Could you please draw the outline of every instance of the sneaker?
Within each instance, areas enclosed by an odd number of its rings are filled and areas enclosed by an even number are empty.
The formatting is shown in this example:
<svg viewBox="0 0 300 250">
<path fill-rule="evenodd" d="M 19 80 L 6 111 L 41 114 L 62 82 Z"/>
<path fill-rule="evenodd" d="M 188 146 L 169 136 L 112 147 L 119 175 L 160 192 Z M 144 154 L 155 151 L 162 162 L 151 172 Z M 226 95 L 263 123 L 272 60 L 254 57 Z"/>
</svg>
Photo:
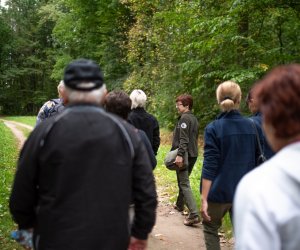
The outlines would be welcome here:
<svg viewBox="0 0 300 250">
<path fill-rule="evenodd" d="M 193 218 L 186 218 L 184 221 L 184 225 L 189 226 L 194 226 L 192 225 L 200 223 L 200 220 L 199 216 L 197 216 Z"/>
</svg>

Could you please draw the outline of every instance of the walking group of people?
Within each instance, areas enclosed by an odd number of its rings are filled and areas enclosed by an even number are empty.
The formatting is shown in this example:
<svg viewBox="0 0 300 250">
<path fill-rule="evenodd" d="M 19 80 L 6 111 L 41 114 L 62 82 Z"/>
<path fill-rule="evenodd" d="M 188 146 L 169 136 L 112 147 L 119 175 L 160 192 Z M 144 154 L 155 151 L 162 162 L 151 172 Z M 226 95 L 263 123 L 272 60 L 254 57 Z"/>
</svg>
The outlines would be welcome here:
<svg viewBox="0 0 300 250">
<path fill-rule="evenodd" d="M 159 125 L 156 118 L 145 110 L 147 95 L 141 90 L 134 90 L 129 97 L 124 91 L 107 92 L 99 65 L 88 59 L 80 59 L 72 62 L 66 67 L 63 80 L 58 86 L 59 98 L 45 103 L 38 114 L 37 125 L 26 142 L 21 152 L 10 199 L 10 210 L 19 228 L 33 231 L 33 247 L 40 250 L 95 249 L 146 249 L 148 236 L 155 223 L 157 199 L 153 170 L 156 166 L 156 156 L 160 144 Z M 253 116 L 249 118 L 242 115 L 239 110 L 242 98 L 241 86 L 230 80 L 217 86 L 216 98 L 221 110 L 220 115 L 204 129 L 204 157 L 200 184 L 201 206 L 199 211 L 191 189 L 189 177 L 197 160 L 199 123 L 192 112 L 193 100 L 192 95 L 180 94 L 175 101 L 179 117 L 174 131 L 171 151 L 177 148 L 177 155 L 174 161 L 179 191 L 174 208 L 182 213 L 186 206 L 189 212 L 183 223 L 188 227 L 200 223 L 202 217 L 206 249 L 220 249 L 218 232 L 227 211 L 233 223 L 237 249 L 298 249 L 300 241 L 296 235 L 300 225 L 300 173 L 297 169 L 297 160 L 300 156 L 300 65 L 294 64 L 277 67 L 251 88 L 246 101 Z"/>
</svg>

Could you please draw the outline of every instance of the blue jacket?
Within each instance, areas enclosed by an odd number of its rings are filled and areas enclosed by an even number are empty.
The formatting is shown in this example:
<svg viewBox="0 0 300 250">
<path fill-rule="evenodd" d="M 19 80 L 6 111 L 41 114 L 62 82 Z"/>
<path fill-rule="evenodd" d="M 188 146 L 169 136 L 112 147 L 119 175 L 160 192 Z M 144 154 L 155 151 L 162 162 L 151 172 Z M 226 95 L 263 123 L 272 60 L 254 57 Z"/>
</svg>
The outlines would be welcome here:
<svg viewBox="0 0 300 250">
<path fill-rule="evenodd" d="M 204 145 L 204 159 L 201 178 L 207 179 L 212 181 L 211 188 L 207 199 L 212 202 L 223 203 L 232 203 L 237 184 L 243 176 L 257 165 L 257 161 L 259 154 L 259 150 L 256 141 L 256 135 L 252 123 L 248 118 L 245 118 L 236 110 L 228 112 L 224 112 L 219 115 L 216 120 L 207 125 L 205 130 Z"/>
<path fill-rule="evenodd" d="M 264 133 L 262 134 L 263 146 L 263 151 L 266 158 L 266 159 L 270 159 L 274 154 L 273 150 L 272 150 L 267 141 Z M 262 114 L 259 112 L 257 112 L 257 113 L 250 117 L 262 130 L 263 133 L 262 124 Z"/>
</svg>

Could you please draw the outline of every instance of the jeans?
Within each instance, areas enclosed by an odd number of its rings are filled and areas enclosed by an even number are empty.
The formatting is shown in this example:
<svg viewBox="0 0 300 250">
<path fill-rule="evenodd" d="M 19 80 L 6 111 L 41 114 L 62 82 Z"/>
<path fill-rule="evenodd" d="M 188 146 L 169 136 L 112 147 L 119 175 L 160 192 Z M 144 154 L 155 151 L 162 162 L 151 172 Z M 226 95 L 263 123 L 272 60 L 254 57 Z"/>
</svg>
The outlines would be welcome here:
<svg viewBox="0 0 300 250">
<path fill-rule="evenodd" d="M 176 205 L 179 209 L 183 209 L 184 208 L 184 204 L 186 204 L 190 212 L 190 213 L 189 217 L 193 218 L 194 217 L 199 216 L 199 214 L 195 200 L 190 186 L 189 176 L 191 173 L 194 165 L 197 159 L 197 157 L 189 157 L 189 162 L 188 167 L 184 170 L 178 170 L 176 171 L 179 190 L 179 194 L 177 200 Z"/>
<path fill-rule="evenodd" d="M 208 213 L 211 218 L 211 222 L 203 221 L 204 233 L 204 235 L 206 247 L 207 250 L 220 250 L 220 244 L 219 240 L 218 231 L 222 224 L 222 220 L 226 213 L 229 212 L 230 214 L 231 222 L 232 220 L 232 203 L 218 203 L 208 202 Z"/>
</svg>

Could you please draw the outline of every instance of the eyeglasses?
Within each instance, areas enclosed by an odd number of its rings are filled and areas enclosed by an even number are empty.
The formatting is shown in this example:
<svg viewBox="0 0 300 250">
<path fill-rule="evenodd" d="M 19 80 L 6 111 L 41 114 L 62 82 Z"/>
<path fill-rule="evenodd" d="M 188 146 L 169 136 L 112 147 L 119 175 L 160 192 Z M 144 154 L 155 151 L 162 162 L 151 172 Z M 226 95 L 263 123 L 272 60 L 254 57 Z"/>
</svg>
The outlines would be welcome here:
<svg viewBox="0 0 300 250">
<path fill-rule="evenodd" d="M 179 106 L 183 106 L 183 104 L 181 103 L 177 104 L 175 106 L 177 109 Z"/>
</svg>

